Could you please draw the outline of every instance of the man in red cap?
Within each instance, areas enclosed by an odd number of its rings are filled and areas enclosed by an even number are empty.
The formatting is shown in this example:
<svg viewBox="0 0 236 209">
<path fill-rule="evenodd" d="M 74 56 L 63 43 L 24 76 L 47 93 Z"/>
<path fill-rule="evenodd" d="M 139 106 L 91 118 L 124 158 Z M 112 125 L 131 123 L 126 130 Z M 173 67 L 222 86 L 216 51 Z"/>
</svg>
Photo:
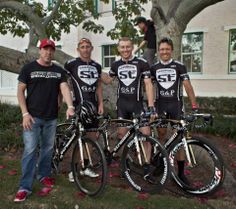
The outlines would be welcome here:
<svg viewBox="0 0 236 209">
<path fill-rule="evenodd" d="M 19 81 L 18 86 L 17 95 L 22 114 L 23 121 L 22 123 L 23 129 L 24 151 L 22 159 L 22 175 L 20 181 L 19 189 L 15 197 L 14 202 L 21 202 L 25 200 L 28 195 L 32 193 L 32 187 L 35 176 L 41 182 L 43 186 L 52 187 L 54 183 L 52 178 L 50 178 L 51 172 L 51 161 L 52 155 L 57 122 L 58 108 L 58 98 L 59 92 L 61 92 L 67 104 L 68 108 L 66 112 L 67 117 L 74 115 L 74 108 L 69 88 L 66 81 L 65 71 L 60 67 L 52 62 L 55 51 L 55 43 L 51 40 L 47 39 L 43 39 L 40 44 L 39 49 L 39 58 L 36 60 L 24 66 L 21 71 L 18 78 Z M 38 153 L 38 145 L 40 145 L 39 154 L 39 159 L 37 159 Z M 36 165 L 38 163 L 36 176 Z M 25 91 L 28 93 L 25 96 Z"/>
</svg>

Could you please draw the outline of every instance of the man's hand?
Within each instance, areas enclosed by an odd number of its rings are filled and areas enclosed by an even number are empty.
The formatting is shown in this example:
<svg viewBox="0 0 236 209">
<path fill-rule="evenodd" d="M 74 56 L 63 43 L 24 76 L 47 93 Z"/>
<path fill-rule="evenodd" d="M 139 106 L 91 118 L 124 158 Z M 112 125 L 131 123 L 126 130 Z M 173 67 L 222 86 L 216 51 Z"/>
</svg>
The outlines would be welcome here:
<svg viewBox="0 0 236 209">
<path fill-rule="evenodd" d="M 75 114 L 74 108 L 75 109 L 73 106 L 69 106 L 66 112 L 66 118 L 68 119 Z"/>
<path fill-rule="evenodd" d="M 148 108 L 148 112 L 150 112 L 151 113 L 150 118 L 150 122 L 154 121 L 158 116 L 157 112 L 156 111 L 155 107 L 151 106 L 149 107 Z"/>
<path fill-rule="evenodd" d="M 198 106 L 197 104 L 192 104 L 192 111 L 194 112 L 198 112 L 199 107 Z"/>
<path fill-rule="evenodd" d="M 104 111 L 103 105 L 102 104 L 98 106 L 98 115 L 103 115 Z"/>
<path fill-rule="evenodd" d="M 26 130 L 31 130 L 32 128 L 32 124 L 35 123 L 34 118 L 27 112 L 28 113 L 24 113 L 23 116 L 23 120 L 22 125 L 25 131 Z"/>
</svg>

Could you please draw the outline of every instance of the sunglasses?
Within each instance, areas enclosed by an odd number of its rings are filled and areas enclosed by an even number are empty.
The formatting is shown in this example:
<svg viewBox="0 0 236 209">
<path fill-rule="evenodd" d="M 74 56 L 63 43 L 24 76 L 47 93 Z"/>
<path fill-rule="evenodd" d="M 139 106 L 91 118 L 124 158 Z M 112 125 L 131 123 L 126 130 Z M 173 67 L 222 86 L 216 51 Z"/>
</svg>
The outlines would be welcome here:
<svg viewBox="0 0 236 209">
<path fill-rule="evenodd" d="M 92 45 L 91 41 L 90 40 L 86 38 L 84 38 L 80 39 L 80 41 L 78 42 L 78 46 L 84 43 L 88 43 L 88 44 Z"/>
</svg>

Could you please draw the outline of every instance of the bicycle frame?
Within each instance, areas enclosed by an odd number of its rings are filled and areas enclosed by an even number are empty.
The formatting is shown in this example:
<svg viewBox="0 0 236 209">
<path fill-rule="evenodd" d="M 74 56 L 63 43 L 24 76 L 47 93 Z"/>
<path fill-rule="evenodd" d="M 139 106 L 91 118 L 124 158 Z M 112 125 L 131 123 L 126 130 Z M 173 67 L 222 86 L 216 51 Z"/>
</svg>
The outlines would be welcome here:
<svg viewBox="0 0 236 209">
<path fill-rule="evenodd" d="M 187 126 L 189 124 L 195 120 L 194 118 L 190 118 L 188 122 L 187 116 L 184 120 L 162 119 L 158 119 L 150 123 L 151 128 L 152 127 L 156 127 L 157 128 L 162 126 L 164 121 L 164 123 L 174 123 L 173 127 L 172 125 L 172 130 L 175 130 L 171 136 L 169 138 L 163 145 L 167 150 L 173 142 L 180 136 L 183 143 L 186 156 L 188 164 L 191 168 L 195 163 L 196 165 L 196 159 L 192 150 L 191 146 L 187 144 L 187 139 L 190 138 L 190 134 L 188 129 Z M 194 117 L 201 117 L 205 120 L 207 119 L 211 119 L 213 117 L 209 114 L 193 114 Z M 199 127 L 204 127 L 204 126 L 206 123 L 206 120 L 205 122 L 205 124 Z"/>
<path fill-rule="evenodd" d="M 131 119 L 133 120 L 121 119 L 114 119 L 106 118 L 104 122 L 102 124 L 97 130 L 101 132 L 105 133 L 105 142 L 107 150 L 112 157 L 116 157 L 115 156 L 119 151 L 124 144 L 130 139 L 133 134 L 134 134 L 135 145 L 137 152 L 138 157 L 140 165 L 141 165 L 148 162 L 147 157 L 143 144 L 138 142 L 138 133 L 139 133 L 138 129 L 140 128 L 139 125 L 139 121 L 137 118 Z M 116 144 L 112 150 L 110 149 L 108 136 L 108 132 L 107 128 L 111 123 L 115 123 L 130 124 L 127 132 L 120 141 Z M 145 162 L 143 163 L 141 159 L 141 152 L 143 153 Z"/>
<path fill-rule="evenodd" d="M 71 125 L 72 127 L 70 128 L 73 133 L 71 137 L 69 137 L 69 139 L 63 147 L 59 154 L 59 160 L 62 161 L 64 157 L 64 155 L 73 143 L 76 138 L 77 138 L 78 143 L 79 147 L 82 166 L 82 168 L 85 168 L 84 159 L 84 154 L 82 142 L 82 136 L 85 131 L 85 130 L 80 121 L 79 123 L 77 117 L 76 119 L 72 119 L 72 122 L 70 123 L 65 123 L 59 124 L 59 126 L 66 125 Z M 92 163 L 90 151 L 87 144 L 85 144 L 85 150 L 88 157 L 89 162 L 92 166 Z"/>
</svg>

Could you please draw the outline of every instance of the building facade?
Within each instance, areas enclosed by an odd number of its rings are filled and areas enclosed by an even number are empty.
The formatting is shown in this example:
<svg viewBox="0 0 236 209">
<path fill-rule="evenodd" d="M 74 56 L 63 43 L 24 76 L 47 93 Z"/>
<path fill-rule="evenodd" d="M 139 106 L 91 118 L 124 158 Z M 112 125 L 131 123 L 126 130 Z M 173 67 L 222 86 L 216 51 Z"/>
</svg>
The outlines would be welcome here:
<svg viewBox="0 0 236 209">
<path fill-rule="evenodd" d="M 181 61 L 185 63 L 189 72 L 193 86 L 195 90 L 196 96 L 221 97 L 219 96 L 236 97 L 236 0 L 226 0 L 208 7 L 192 19 L 188 25 L 182 39 L 182 52 Z M 114 27 L 115 23 L 115 19 L 112 15 L 112 10 L 118 3 L 122 3 L 122 0 L 112 0 L 108 5 L 98 0 L 94 0 L 97 12 L 102 13 L 102 16 L 97 21 L 104 26 L 105 30 L 102 34 L 94 34 L 84 31 L 81 27 L 72 29 L 70 34 L 63 34 L 61 42 L 56 44 L 61 46 L 62 50 L 73 56 L 77 56 L 76 51 L 76 46 L 79 39 L 83 37 L 89 38 L 93 42 L 94 48 L 93 55 L 93 59 L 102 64 L 104 70 L 108 70 L 112 62 L 118 58 L 113 50 L 117 42 L 112 40 L 106 36 L 107 31 Z M 16 103 L 16 95 L 17 75 L 0 70 L 0 101 Z M 0 35 L 0 45 L 13 48 L 19 50 L 24 51 L 27 46 L 28 36 L 23 39 L 19 38 L 13 38 L 9 35 L 4 36 Z M 150 14 L 151 6 L 151 0 L 145 7 L 145 11 L 142 15 L 148 18 Z M 52 1 L 45 1 L 45 3 L 52 3 Z"/>
</svg>

